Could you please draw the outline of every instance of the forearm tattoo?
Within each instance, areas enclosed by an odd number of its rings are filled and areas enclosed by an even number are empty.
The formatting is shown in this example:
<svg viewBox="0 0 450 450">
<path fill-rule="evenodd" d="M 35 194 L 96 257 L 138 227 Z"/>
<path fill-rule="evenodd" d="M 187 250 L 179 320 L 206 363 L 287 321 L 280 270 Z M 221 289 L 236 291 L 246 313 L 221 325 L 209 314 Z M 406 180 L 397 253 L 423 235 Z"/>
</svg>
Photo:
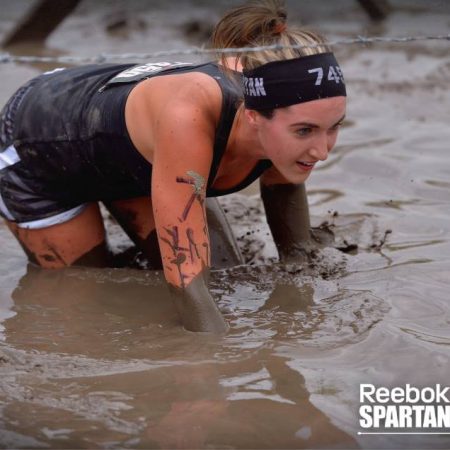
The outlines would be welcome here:
<svg viewBox="0 0 450 450">
<path fill-rule="evenodd" d="M 188 171 L 185 177 L 176 176 L 177 183 L 184 183 L 192 186 L 193 191 L 185 206 L 179 219 L 181 225 L 163 229 L 168 235 L 165 237 L 161 236 L 161 241 L 169 245 L 173 254 L 173 258 L 169 262 L 175 266 L 180 278 L 181 287 L 185 287 L 187 279 L 192 276 L 183 272 L 182 266 L 188 259 L 193 264 L 198 261 L 201 261 L 202 269 L 208 265 L 209 257 L 209 245 L 207 235 L 206 217 L 204 211 L 204 203 L 203 192 L 205 185 L 205 178 L 193 171 Z M 205 226 L 203 229 L 205 241 L 201 242 L 196 241 L 193 229 L 189 227 L 181 231 L 181 235 L 186 237 L 188 246 L 180 246 L 180 231 L 179 227 L 183 227 L 183 223 L 187 220 L 193 204 L 197 200 L 203 212 L 205 221 Z M 202 258 L 199 248 L 204 250 L 206 258 Z"/>
<path fill-rule="evenodd" d="M 189 242 L 189 250 L 190 254 L 191 262 L 194 263 L 194 250 L 195 252 L 195 257 L 199 259 L 201 258 L 196 244 L 194 238 L 194 234 L 193 229 L 189 228 L 186 230 L 186 234 Z"/>
<path fill-rule="evenodd" d="M 193 192 L 184 209 L 181 217 L 182 221 L 185 221 L 195 200 L 199 202 L 202 209 L 204 202 L 202 198 L 202 193 L 205 183 L 205 178 L 193 171 L 188 171 L 187 174 L 190 178 L 190 179 L 183 177 L 177 177 L 176 180 L 179 183 L 183 183 L 190 184 L 193 188 Z"/>
</svg>

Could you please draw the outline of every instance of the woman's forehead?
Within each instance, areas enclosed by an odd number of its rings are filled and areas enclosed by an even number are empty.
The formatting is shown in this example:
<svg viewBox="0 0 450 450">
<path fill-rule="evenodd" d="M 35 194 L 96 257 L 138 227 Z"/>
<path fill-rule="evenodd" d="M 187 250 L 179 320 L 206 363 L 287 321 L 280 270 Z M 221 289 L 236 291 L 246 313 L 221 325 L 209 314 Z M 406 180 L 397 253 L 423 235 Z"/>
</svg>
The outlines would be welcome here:
<svg viewBox="0 0 450 450">
<path fill-rule="evenodd" d="M 297 121 L 301 120 L 307 122 L 326 122 L 329 120 L 338 120 L 345 114 L 346 108 L 346 97 L 342 96 L 334 97 L 321 99 L 303 103 L 292 105 L 288 107 L 277 110 L 279 117 L 289 120 L 293 119 Z"/>
</svg>

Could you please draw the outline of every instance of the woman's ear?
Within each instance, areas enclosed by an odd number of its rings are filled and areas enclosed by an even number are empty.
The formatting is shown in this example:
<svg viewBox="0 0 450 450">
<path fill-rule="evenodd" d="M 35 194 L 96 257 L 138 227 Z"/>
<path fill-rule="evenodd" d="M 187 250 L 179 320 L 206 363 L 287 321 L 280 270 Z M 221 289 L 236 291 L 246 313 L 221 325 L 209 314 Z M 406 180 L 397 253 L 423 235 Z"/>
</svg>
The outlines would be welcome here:
<svg viewBox="0 0 450 450">
<path fill-rule="evenodd" d="M 251 127 L 257 128 L 259 124 L 260 118 L 260 114 L 257 113 L 257 111 L 249 109 L 244 109 L 244 113 L 247 120 Z"/>
</svg>

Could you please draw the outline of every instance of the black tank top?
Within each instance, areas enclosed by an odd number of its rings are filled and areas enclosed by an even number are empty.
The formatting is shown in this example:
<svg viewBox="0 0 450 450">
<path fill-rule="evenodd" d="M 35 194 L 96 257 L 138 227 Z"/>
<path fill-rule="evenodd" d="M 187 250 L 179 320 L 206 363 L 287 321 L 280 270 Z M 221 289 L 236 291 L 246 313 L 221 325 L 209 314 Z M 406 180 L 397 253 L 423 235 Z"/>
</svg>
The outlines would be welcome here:
<svg viewBox="0 0 450 450">
<path fill-rule="evenodd" d="M 218 82 L 223 95 L 221 116 L 215 135 L 213 159 L 207 184 L 207 196 L 220 196 L 241 190 L 258 178 L 271 164 L 268 160 L 261 160 L 246 178 L 236 186 L 227 190 L 217 190 L 210 187 L 215 178 L 227 143 L 241 94 L 238 88 L 240 73 L 232 72 L 238 83 L 233 82 L 215 63 L 196 65 L 184 63 L 152 63 L 138 66 L 128 64 L 120 65 L 96 65 L 65 69 L 42 75 L 23 100 L 17 113 L 14 130 L 14 143 L 28 178 L 32 176 L 41 195 L 65 201 L 85 201 L 125 199 L 150 194 L 152 166 L 133 145 L 126 128 L 124 111 L 127 98 L 132 89 L 143 79 L 177 73 L 200 72 L 210 75 Z"/>
</svg>

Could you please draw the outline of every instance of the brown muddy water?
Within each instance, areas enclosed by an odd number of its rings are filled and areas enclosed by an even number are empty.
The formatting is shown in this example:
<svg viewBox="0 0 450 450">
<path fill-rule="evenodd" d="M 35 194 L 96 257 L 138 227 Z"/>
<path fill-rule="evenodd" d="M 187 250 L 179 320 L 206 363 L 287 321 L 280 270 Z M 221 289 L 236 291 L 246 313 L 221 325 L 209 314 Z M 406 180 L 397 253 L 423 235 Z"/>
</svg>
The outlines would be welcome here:
<svg viewBox="0 0 450 450">
<path fill-rule="evenodd" d="M 450 369 L 450 143 L 449 113 L 450 54 L 448 41 L 335 48 L 348 82 L 348 117 L 336 147 L 327 161 L 319 166 L 307 184 L 313 221 L 316 226 L 326 221 L 336 234 L 336 247 L 356 248 L 350 254 L 326 248 L 314 268 L 278 265 L 255 188 L 221 200 L 247 261 L 245 266 L 214 272 L 210 286 L 232 329 L 224 338 L 186 332 L 180 327 L 160 273 L 127 269 L 98 270 L 77 268 L 47 272 L 28 265 L 19 247 L 0 224 L 0 448 L 450 448 L 449 435 L 359 435 L 359 384 L 366 383 L 391 387 L 409 384 L 420 386 L 448 385 Z M 230 1 L 84 1 L 48 40 L 45 47 L 31 44 L 14 50 L 23 54 L 78 55 L 184 48 L 198 43 Z M 450 27 L 450 3 L 443 1 L 391 1 L 395 9 L 383 24 L 371 25 L 355 1 L 287 2 L 292 20 L 321 29 L 331 38 L 370 35 L 448 34 Z M 2 105 L 19 85 L 49 66 L 2 64 L 0 98 Z M 0 33 L 6 35 L 28 1 L 1 2 Z M 128 244 L 111 223 L 111 244 L 120 249 Z"/>
</svg>

